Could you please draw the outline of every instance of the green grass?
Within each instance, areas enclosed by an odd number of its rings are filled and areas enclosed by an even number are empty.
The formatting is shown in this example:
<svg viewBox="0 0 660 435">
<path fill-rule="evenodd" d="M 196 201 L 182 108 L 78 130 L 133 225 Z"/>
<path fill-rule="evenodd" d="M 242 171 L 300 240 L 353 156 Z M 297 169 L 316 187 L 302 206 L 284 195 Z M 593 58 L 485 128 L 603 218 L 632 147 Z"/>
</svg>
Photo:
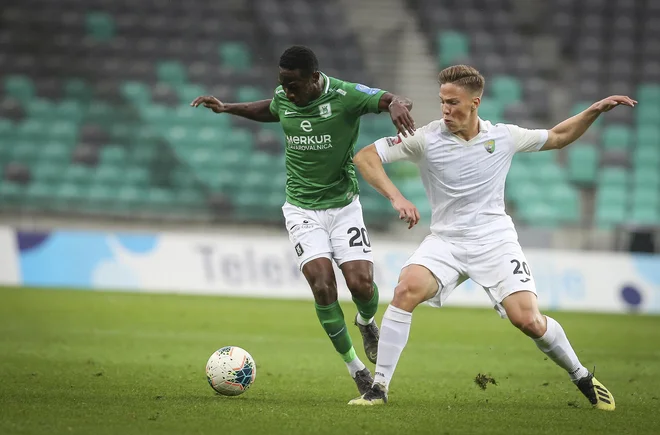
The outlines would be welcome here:
<svg viewBox="0 0 660 435">
<path fill-rule="evenodd" d="M 657 433 L 660 420 L 660 317 L 554 313 L 554 317 L 562 323 L 585 365 L 597 365 L 598 378 L 610 388 L 618 403 L 614 413 L 593 410 L 560 369 L 545 359 L 533 343 L 490 310 L 420 308 L 415 314 L 410 342 L 403 355 L 390 390 L 390 403 L 383 408 L 352 408 L 345 404 L 358 393 L 341 360 L 334 352 L 317 321 L 311 302 L 116 293 L 13 289 L 0 290 L 0 434 L 223 434 L 428 434 L 487 433 L 492 434 Z M 208 356 L 219 347 L 232 344 L 246 348 L 256 360 L 258 370 L 255 385 L 241 397 L 231 398 L 216 396 L 206 382 L 204 368 Z M 491 374 L 499 383 L 482 391 L 472 381 L 479 372 Z M 345 317 L 352 318 L 356 309 L 344 302 Z M 360 339 L 356 328 L 351 325 L 351 336 Z"/>
</svg>

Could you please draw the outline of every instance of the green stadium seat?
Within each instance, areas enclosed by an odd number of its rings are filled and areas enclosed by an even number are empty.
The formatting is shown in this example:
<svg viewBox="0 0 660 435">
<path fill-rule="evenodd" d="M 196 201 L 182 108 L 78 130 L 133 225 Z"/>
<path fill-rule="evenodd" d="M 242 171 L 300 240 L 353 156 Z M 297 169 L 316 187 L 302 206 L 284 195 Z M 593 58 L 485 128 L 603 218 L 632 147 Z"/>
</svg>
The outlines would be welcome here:
<svg viewBox="0 0 660 435">
<path fill-rule="evenodd" d="M 174 87 L 181 85 L 187 82 L 187 75 L 184 66 L 180 63 L 176 61 L 165 61 L 159 63 L 156 68 L 157 76 L 159 82 L 168 84 Z"/>
<path fill-rule="evenodd" d="M 72 184 L 80 184 L 89 185 L 89 180 L 93 177 L 95 170 L 92 168 L 82 165 L 74 164 L 68 166 L 64 172 L 60 175 L 60 179 L 64 182 Z"/>
<path fill-rule="evenodd" d="M 33 142 L 27 141 L 15 141 L 11 149 L 11 159 L 13 162 L 22 163 L 28 165 L 37 160 L 40 152 L 41 147 L 37 144 Z"/>
<path fill-rule="evenodd" d="M 656 148 L 660 147 L 660 127 L 652 125 L 644 125 L 638 127 L 637 130 L 636 139 L 637 147 L 647 147 Z"/>
<path fill-rule="evenodd" d="M 80 102 L 74 99 L 65 99 L 60 102 L 56 107 L 57 119 L 77 124 L 82 120 L 83 116 L 83 108 Z"/>
<path fill-rule="evenodd" d="M 174 204 L 175 196 L 172 190 L 163 188 L 153 187 L 147 190 L 147 203 L 149 207 L 158 210 L 164 210 L 173 206 Z"/>
<path fill-rule="evenodd" d="M 568 172 L 570 180 L 577 183 L 594 183 L 597 175 L 599 162 L 599 152 L 596 147 L 589 145 L 576 144 L 568 149 Z"/>
<path fill-rule="evenodd" d="M 237 91 L 236 96 L 238 102 L 246 102 L 257 101 L 262 100 L 267 98 L 266 94 L 260 89 L 256 87 L 252 86 L 240 86 Z"/>
<path fill-rule="evenodd" d="M 197 84 L 181 84 L 176 89 L 181 104 L 187 104 L 191 103 L 194 99 L 202 95 L 206 95 L 208 93 L 205 87 Z M 189 109 L 192 109 L 188 106 L 185 106 L 188 112 L 203 112 L 201 111 L 209 112 L 209 110 L 205 108 L 195 111 Z"/>
<path fill-rule="evenodd" d="M 557 219 L 562 222 L 567 223 L 578 223 L 581 216 L 580 201 L 579 192 L 570 185 L 565 182 L 549 186 L 548 191 L 548 197 L 551 203 L 555 207 L 557 214 Z"/>
<path fill-rule="evenodd" d="M 224 68 L 239 71 L 244 71 L 250 69 L 252 65 L 251 54 L 248 47 L 243 42 L 227 42 L 221 44 L 218 50 L 221 64 Z"/>
<path fill-rule="evenodd" d="M 120 92 L 123 98 L 127 101 L 131 103 L 136 105 L 140 105 L 149 104 L 151 101 L 151 92 L 150 88 L 143 83 L 134 81 L 129 81 L 121 83 Z"/>
<path fill-rule="evenodd" d="M 40 209 L 45 209 L 49 208 L 56 194 L 57 187 L 54 183 L 41 181 L 37 180 L 33 180 L 27 187 L 25 191 L 25 195 L 22 200 L 31 208 Z"/>
<path fill-rule="evenodd" d="M 660 104 L 660 84 L 652 83 L 638 85 L 637 91 L 637 99 L 641 105 L 648 104 Z"/>
<path fill-rule="evenodd" d="M 15 127 L 12 121 L 11 121 L 7 119 L 0 118 L 0 139 L 8 139 L 13 138 L 15 131 Z"/>
<path fill-rule="evenodd" d="M 151 163 L 155 160 L 158 153 L 158 148 L 152 145 L 148 144 L 141 144 L 132 149 L 130 155 L 130 160 L 134 163 L 138 165 L 147 165 Z"/>
<path fill-rule="evenodd" d="M 456 61 L 469 56 L 469 39 L 465 33 L 454 31 L 441 31 L 437 37 L 438 58 L 441 67 L 443 68 L 452 64 Z"/>
<path fill-rule="evenodd" d="M 567 178 L 564 168 L 563 168 L 556 163 L 552 162 L 537 166 L 534 170 L 534 178 L 542 183 L 549 184 L 554 184 L 563 183 Z"/>
<path fill-rule="evenodd" d="M 114 187 L 119 185 L 124 184 L 124 176 L 122 168 L 118 166 L 110 165 L 101 165 L 92 173 L 92 177 L 90 181 L 92 184 L 108 186 Z"/>
<path fill-rule="evenodd" d="M 660 206 L 660 191 L 658 188 L 651 185 L 645 185 L 636 185 L 633 193 L 630 205 L 634 208 L 639 207 L 648 206 L 652 207 L 656 207 Z"/>
<path fill-rule="evenodd" d="M 252 149 L 254 144 L 254 139 L 252 133 L 248 130 L 235 128 L 228 133 L 221 141 L 223 148 L 239 148 L 244 149 L 247 151 Z"/>
<path fill-rule="evenodd" d="M 123 167 L 127 160 L 127 154 L 126 150 L 123 146 L 119 145 L 107 145 L 102 148 L 100 155 L 100 164 L 103 165 Z"/>
<path fill-rule="evenodd" d="M 535 183 L 522 183 L 518 184 L 514 184 L 507 187 L 508 191 L 508 195 L 511 200 L 520 208 L 524 208 L 526 203 L 534 200 L 542 195 L 542 189 L 539 184 Z"/>
<path fill-rule="evenodd" d="M 25 186 L 7 181 L 8 180 L 0 180 L 0 204 L 4 206 L 15 206 L 19 205 L 24 195 L 26 188 Z"/>
<path fill-rule="evenodd" d="M 606 150 L 614 150 L 625 151 L 632 145 L 632 133 L 629 127 L 624 125 L 611 125 L 604 128 L 602 134 L 601 139 L 603 146 Z"/>
<path fill-rule="evenodd" d="M 47 138 L 60 142 L 70 147 L 72 147 L 77 142 L 78 132 L 78 126 L 72 122 L 63 120 L 59 120 L 47 126 L 46 131 Z"/>
<path fill-rule="evenodd" d="M 115 110 L 112 106 L 106 103 L 101 101 L 95 100 L 89 104 L 85 113 L 85 118 L 86 122 L 91 123 L 102 125 L 106 125 L 114 123 L 116 119 L 116 115 Z"/>
<path fill-rule="evenodd" d="M 628 219 L 633 223 L 638 224 L 642 224 L 653 225 L 660 224 L 660 210 L 657 206 L 653 206 L 645 204 L 639 204 L 638 206 L 634 206 L 631 210 Z"/>
<path fill-rule="evenodd" d="M 635 151 L 633 155 L 633 164 L 636 169 L 645 167 L 652 168 L 660 168 L 660 148 L 638 147 Z"/>
<path fill-rule="evenodd" d="M 518 102 L 522 100 L 522 87 L 519 80 L 517 78 L 509 76 L 496 76 L 492 81 L 490 85 L 491 92 L 493 96 L 497 101 L 506 106 L 507 105 Z"/>
<path fill-rule="evenodd" d="M 52 141 L 43 145 L 38 159 L 42 162 L 48 162 L 54 165 L 63 165 L 70 161 L 71 153 L 71 149 L 67 145 L 56 141 Z"/>
<path fill-rule="evenodd" d="M 137 135 L 138 128 L 135 124 L 119 123 L 109 125 L 108 132 L 110 135 L 111 140 L 116 143 L 121 143 L 123 144 L 131 142 Z"/>
<path fill-rule="evenodd" d="M 58 210 L 70 212 L 75 205 L 82 204 L 85 200 L 88 187 L 80 184 L 64 183 L 57 186 L 54 192 L 54 199 L 53 197 L 54 207 Z"/>
<path fill-rule="evenodd" d="M 105 42 L 111 40 L 115 35 L 115 24 L 112 16 L 104 12 L 89 12 L 86 17 L 86 26 L 87 34 L 97 41 Z"/>
<path fill-rule="evenodd" d="M 641 167 L 636 169 L 633 173 L 633 184 L 636 186 L 652 186 L 656 188 L 660 188 L 660 171 L 658 171 L 657 167 Z"/>
<path fill-rule="evenodd" d="M 184 147 L 189 146 L 195 142 L 195 133 L 194 129 L 180 126 L 175 126 L 170 128 L 165 131 L 165 139 L 171 144 L 175 146 L 179 146 L 180 145 Z"/>
<path fill-rule="evenodd" d="M 180 189 L 176 191 L 175 196 L 176 204 L 183 208 L 199 208 L 203 207 L 206 203 L 206 198 L 205 194 L 201 191 L 196 189 Z"/>
<path fill-rule="evenodd" d="M 502 122 L 503 118 L 503 112 L 504 108 L 500 101 L 491 98 L 482 100 L 479 109 L 479 115 L 482 119 L 490 121 L 494 124 Z"/>
<path fill-rule="evenodd" d="M 80 79 L 73 78 L 66 81 L 64 88 L 64 95 L 66 99 L 77 101 L 81 103 L 87 103 L 92 100 L 93 96 L 92 90 L 88 84 L 84 81 Z"/>
<path fill-rule="evenodd" d="M 111 186 L 104 184 L 92 184 L 86 192 L 86 200 L 83 208 L 89 211 L 106 212 L 114 207 L 114 204 L 117 197 L 117 191 L 115 186 Z"/>
<path fill-rule="evenodd" d="M 538 197 L 531 197 L 525 202 L 524 207 L 520 207 L 517 214 L 529 225 L 540 227 L 554 228 L 560 225 L 561 217 L 559 212 L 555 207 L 543 199 L 539 199 Z"/>
<path fill-rule="evenodd" d="M 33 99 L 25 103 L 26 110 L 28 117 L 32 118 L 36 118 L 40 120 L 50 121 L 57 118 L 57 112 L 53 103 L 48 100 L 37 98 L 33 98 Z"/>
<path fill-rule="evenodd" d="M 141 167 L 130 167 L 124 170 L 123 179 L 124 183 L 129 185 L 140 186 L 145 186 L 149 183 L 150 175 L 148 169 Z"/>
<path fill-rule="evenodd" d="M 13 75 L 5 77 L 4 86 L 5 94 L 14 98 L 24 103 L 31 101 L 35 96 L 35 87 L 33 81 L 28 76 L 18 75 Z"/>
<path fill-rule="evenodd" d="M 193 108 L 188 105 L 190 104 L 183 104 L 174 110 L 172 114 L 176 118 L 169 123 L 176 125 L 187 126 L 198 128 L 211 126 L 221 131 L 225 131 L 230 129 L 230 117 L 225 115 L 218 115 L 205 108 Z"/>
<path fill-rule="evenodd" d="M 623 168 L 615 167 L 607 167 L 602 169 L 599 175 L 598 183 L 600 187 L 611 186 L 617 186 L 626 187 L 629 182 L 629 174 L 627 170 Z"/>
<path fill-rule="evenodd" d="M 625 202 L 615 203 L 601 202 L 597 202 L 595 216 L 596 225 L 600 228 L 608 229 L 626 220 L 627 211 Z"/>
<path fill-rule="evenodd" d="M 48 184 L 53 184 L 61 179 L 63 169 L 62 165 L 54 164 L 50 162 L 46 161 L 42 161 L 32 166 L 31 170 L 32 180 Z"/>
<path fill-rule="evenodd" d="M 648 125 L 657 127 L 660 123 L 660 105 L 645 105 L 639 104 L 635 109 L 637 124 L 640 126 Z"/>
</svg>

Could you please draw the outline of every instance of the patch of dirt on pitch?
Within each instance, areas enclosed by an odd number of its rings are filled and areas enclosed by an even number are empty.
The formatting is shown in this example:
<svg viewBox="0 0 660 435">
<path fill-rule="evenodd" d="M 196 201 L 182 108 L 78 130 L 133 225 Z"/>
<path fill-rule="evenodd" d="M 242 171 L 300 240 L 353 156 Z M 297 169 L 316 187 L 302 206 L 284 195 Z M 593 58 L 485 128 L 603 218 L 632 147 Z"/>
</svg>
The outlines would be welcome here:
<svg viewBox="0 0 660 435">
<path fill-rule="evenodd" d="M 479 373 L 475 378 L 474 381 L 477 386 L 483 390 L 486 390 L 488 384 L 492 384 L 496 386 L 498 385 L 495 379 L 487 374 L 483 374 Z"/>
</svg>

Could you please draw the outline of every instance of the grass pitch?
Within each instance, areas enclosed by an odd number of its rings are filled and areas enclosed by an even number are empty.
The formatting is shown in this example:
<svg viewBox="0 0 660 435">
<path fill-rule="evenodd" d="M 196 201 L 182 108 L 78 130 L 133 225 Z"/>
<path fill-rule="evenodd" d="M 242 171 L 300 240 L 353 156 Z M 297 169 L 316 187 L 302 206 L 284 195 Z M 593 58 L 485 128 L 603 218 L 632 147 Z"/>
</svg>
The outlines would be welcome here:
<svg viewBox="0 0 660 435">
<path fill-rule="evenodd" d="M 658 433 L 660 420 L 660 317 L 554 313 L 554 317 L 563 325 L 582 360 L 589 368 L 597 364 L 597 376 L 614 394 L 618 409 L 612 413 L 593 410 L 561 370 L 543 356 L 530 341 L 490 310 L 422 308 L 415 312 L 410 342 L 403 355 L 390 390 L 390 403 L 384 407 L 365 408 L 347 407 L 347 401 L 357 396 L 356 388 L 317 321 L 311 302 L 136 294 L 16 289 L 0 290 L 0 434 L 8 434 L 308 434 L 509 434 Z M 216 396 L 205 380 L 204 366 L 211 353 L 226 344 L 247 348 L 257 362 L 256 384 L 244 395 L 233 398 Z M 474 383 L 477 374 L 485 374 L 497 381 L 483 390 Z M 358 329 L 351 325 L 351 334 L 364 361 Z M 351 320 L 356 309 L 350 303 L 343 303 L 346 318 Z"/>
</svg>

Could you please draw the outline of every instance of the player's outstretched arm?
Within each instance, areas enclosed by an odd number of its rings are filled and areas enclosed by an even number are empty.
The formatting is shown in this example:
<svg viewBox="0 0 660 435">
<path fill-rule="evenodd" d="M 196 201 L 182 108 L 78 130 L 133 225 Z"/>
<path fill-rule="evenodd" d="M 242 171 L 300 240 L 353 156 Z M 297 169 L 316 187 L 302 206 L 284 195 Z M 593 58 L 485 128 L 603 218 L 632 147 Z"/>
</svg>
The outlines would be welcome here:
<svg viewBox="0 0 660 435">
<path fill-rule="evenodd" d="M 382 95 L 379 101 L 379 110 L 389 112 L 393 123 L 397 129 L 397 131 L 405 137 L 409 134 L 413 136 L 415 128 L 415 123 L 410 112 L 413 106 L 412 101 L 409 99 L 386 92 L 386 93 Z"/>
<path fill-rule="evenodd" d="M 393 207 L 399 214 L 399 219 L 407 221 L 409 229 L 419 222 L 420 216 L 416 207 L 409 201 L 405 198 L 387 175 L 384 169 L 383 164 L 374 144 L 371 144 L 357 153 L 353 159 L 353 161 L 366 181 L 382 195 L 390 200 Z"/>
<path fill-rule="evenodd" d="M 561 149 L 575 141 L 584 134 L 589 127 L 593 124 L 600 114 L 608 111 L 619 105 L 623 105 L 633 107 L 638 102 L 626 96 L 611 96 L 595 103 L 582 112 L 562 122 L 551 129 L 548 133 L 548 139 L 541 149 L 541 151 L 557 149 Z"/>
<path fill-rule="evenodd" d="M 202 105 L 216 113 L 226 113 L 242 117 L 259 122 L 278 122 L 279 120 L 270 110 L 271 99 L 257 101 L 244 103 L 224 103 L 215 97 L 211 96 L 200 96 L 191 102 L 191 107 L 196 107 Z"/>
</svg>

